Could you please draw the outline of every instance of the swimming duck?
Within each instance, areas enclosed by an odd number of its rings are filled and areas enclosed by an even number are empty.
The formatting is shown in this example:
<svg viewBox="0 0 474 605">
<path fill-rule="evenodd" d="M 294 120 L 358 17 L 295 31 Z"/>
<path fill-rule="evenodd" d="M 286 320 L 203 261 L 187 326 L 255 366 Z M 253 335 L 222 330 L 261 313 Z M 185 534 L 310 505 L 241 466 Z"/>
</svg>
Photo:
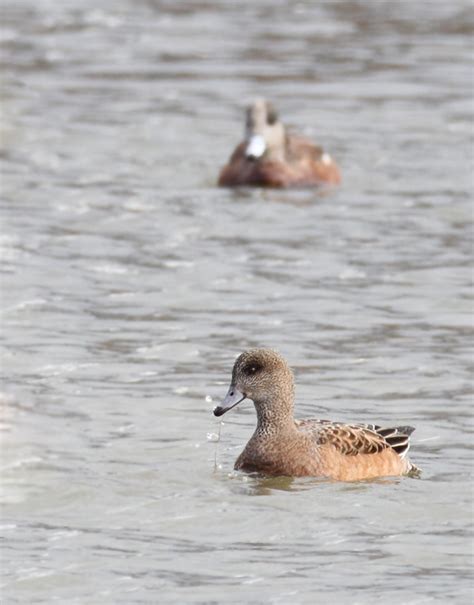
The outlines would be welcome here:
<svg viewBox="0 0 474 605">
<path fill-rule="evenodd" d="M 221 416 L 247 398 L 253 400 L 257 415 L 257 428 L 236 462 L 234 469 L 271 475 L 326 477 L 335 480 L 352 481 L 381 477 L 402 475 L 419 471 L 407 458 L 413 427 L 405 426 L 385 428 L 372 424 L 348 424 L 326 420 L 312 419 L 298 420 L 293 417 L 294 397 L 294 381 L 293 374 L 284 358 L 276 351 L 269 349 L 251 349 L 241 354 L 234 364 L 231 383 L 225 399 L 214 410 L 214 416 Z"/>
<path fill-rule="evenodd" d="M 237 146 L 227 164 L 220 173 L 218 184 L 225 187 L 246 186 L 277 187 L 275 188 L 316 186 L 326 183 L 336 184 L 340 182 L 340 173 L 336 164 L 329 154 L 305 138 L 288 134 L 271 103 L 260 98 L 248 108 L 246 114 L 245 140 Z"/>
</svg>

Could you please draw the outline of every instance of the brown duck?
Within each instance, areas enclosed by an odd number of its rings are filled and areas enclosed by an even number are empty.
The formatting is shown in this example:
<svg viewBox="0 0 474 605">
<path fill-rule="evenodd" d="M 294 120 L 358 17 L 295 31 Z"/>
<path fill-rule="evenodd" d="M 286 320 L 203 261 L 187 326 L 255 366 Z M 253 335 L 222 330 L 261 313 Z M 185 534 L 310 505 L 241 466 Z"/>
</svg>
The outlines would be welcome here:
<svg viewBox="0 0 474 605">
<path fill-rule="evenodd" d="M 237 146 L 227 164 L 221 171 L 218 184 L 225 187 L 246 186 L 277 187 L 275 188 L 314 186 L 329 183 L 335 184 L 340 182 L 340 173 L 336 164 L 329 154 L 305 138 L 287 133 L 272 105 L 263 99 L 259 99 L 248 108 L 246 114 L 245 140 Z"/>
<path fill-rule="evenodd" d="M 235 469 L 272 475 L 325 477 L 336 480 L 351 481 L 381 477 L 402 475 L 419 471 L 407 458 L 413 428 L 408 426 L 385 428 L 371 424 L 350 424 L 314 419 L 298 420 L 293 418 L 294 396 L 294 381 L 293 374 L 284 358 L 278 352 L 268 349 L 252 349 L 241 354 L 237 359 L 233 368 L 231 385 L 223 402 L 214 409 L 214 415 L 221 416 L 246 398 L 253 400 L 257 414 L 257 428 L 235 463 Z"/>
</svg>

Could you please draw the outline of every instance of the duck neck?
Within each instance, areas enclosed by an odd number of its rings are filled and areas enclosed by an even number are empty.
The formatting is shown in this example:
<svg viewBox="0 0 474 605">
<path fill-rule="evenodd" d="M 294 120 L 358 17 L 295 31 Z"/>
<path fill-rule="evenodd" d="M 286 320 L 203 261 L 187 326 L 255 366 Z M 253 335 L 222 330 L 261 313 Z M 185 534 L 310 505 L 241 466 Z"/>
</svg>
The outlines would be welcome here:
<svg viewBox="0 0 474 605">
<path fill-rule="evenodd" d="M 268 148 L 268 157 L 273 160 L 283 162 L 285 161 L 286 149 L 286 136 L 284 126 L 280 123 L 273 126 L 270 132 L 267 133 L 266 140 Z"/>
<path fill-rule="evenodd" d="M 257 423 L 256 434 L 260 436 L 269 436 L 293 430 L 295 430 L 293 411 L 293 394 L 284 400 L 279 399 L 278 404 L 275 405 L 274 401 L 268 400 L 258 401 L 254 402 L 257 414 Z"/>
</svg>

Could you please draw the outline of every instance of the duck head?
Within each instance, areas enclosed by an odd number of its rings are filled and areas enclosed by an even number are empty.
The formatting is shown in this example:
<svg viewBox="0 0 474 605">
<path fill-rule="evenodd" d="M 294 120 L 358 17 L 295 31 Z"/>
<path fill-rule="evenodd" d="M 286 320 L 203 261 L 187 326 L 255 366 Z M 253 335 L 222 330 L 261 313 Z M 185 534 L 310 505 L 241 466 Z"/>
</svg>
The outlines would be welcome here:
<svg viewBox="0 0 474 605">
<path fill-rule="evenodd" d="M 252 105 L 247 108 L 246 117 L 246 129 L 245 134 L 246 142 L 245 157 L 251 161 L 256 161 L 265 155 L 269 155 L 273 158 L 283 159 L 285 142 L 285 131 L 283 126 L 278 119 L 278 114 L 271 103 L 263 99 L 258 99 Z"/>
<path fill-rule="evenodd" d="M 276 351 L 269 349 L 251 349 L 241 354 L 235 362 L 230 386 L 224 400 L 214 410 L 214 416 L 221 416 L 247 398 L 254 402 L 258 417 L 269 419 L 283 415 L 292 414 L 294 391 L 294 383 L 293 374 L 284 358 Z"/>
</svg>

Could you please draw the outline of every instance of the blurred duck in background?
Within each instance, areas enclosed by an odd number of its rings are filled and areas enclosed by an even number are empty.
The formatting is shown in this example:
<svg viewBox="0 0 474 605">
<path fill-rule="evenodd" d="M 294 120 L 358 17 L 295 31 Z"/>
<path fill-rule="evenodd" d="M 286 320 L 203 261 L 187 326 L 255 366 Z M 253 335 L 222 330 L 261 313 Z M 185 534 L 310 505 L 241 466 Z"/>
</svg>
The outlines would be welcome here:
<svg viewBox="0 0 474 605">
<path fill-rule="evenodd" d="M 341 179 L 339 169 L 329 154 L 306 138 L 288 134 L 284 126 L 279 120 L 278 115 L 271 103 L 263 99 L 258 99 L 246 110 L 245 140 L 239 144 L 220 173 L 218 184 L 225 187 L 253 186 L 283 188 L 288 187 L 307 187 L 325 184 L 338 184 Z"/>
</svg>

